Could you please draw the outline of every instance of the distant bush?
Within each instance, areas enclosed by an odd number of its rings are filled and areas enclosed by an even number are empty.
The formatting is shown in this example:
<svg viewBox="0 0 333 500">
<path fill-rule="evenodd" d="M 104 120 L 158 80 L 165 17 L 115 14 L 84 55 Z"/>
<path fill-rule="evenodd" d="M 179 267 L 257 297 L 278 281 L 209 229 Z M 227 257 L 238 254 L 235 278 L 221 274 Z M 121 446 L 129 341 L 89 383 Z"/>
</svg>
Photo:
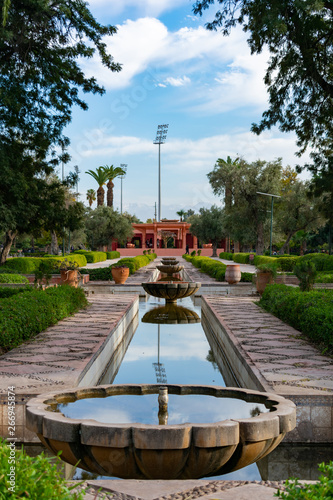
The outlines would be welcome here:
<svg viewBox="0 0 333 500">
<path fill-rule="evenodd" d="M 333 290 L 315 290 L 308 292 L 303 292 L 296 288 L 283 285 L 267 285 L 259 303 L 263 307 L 268 311 L 300 331 L 315 343 L 333 354 Z"/>
<path fill-rule="evenodd" d="M 203 272 L 214 278 L 218 281 L 225 281 L 224 274 L 225 276 L 226 265 L 216 260 L 209 257 L 200 256 L 196 256 L 192 257 L 191 255 L 186 255 L 186 254 L 182 256 L 187 261 L 192 263 L 195 267 L 200 269 Z"/>
<path fill-rule="evenodd" d="M 87 300 L 82 288 L 76 288 L 65 285 L 55 288 L 49 288 L 45 290 L 33 290 L 28 293 L 20 293 L 11 297 L 3 298 L 0 302 L 0 347 L 6 351 L 15 347 L 28 340 L 65 317 L 70 315 L 87 305 Z"/>
<path fill-rule="evenodd" d="M 315 279 L 315 283 L 333 283 L 333 271 L 324 271 L 322 272 L 318 272 L 317 276 Z"/>
<path fill-rule="evenodd" d="M 254 274 L 252 273 L 245 272 L 241 272 L 241 282 L 248 282 L 252 283 L 253 282 Z"/>
<path fill-rule="evenodd" d="M 266 256 L 259 255 L 255 255 L 253 262 L 254 265 L 257 266 L 261 264 L 272 263 L 276 263 L 277 259 L 276 257 Z"/>
<path fill-rule="evenodd" d="M 296 256 L 282 256 L 277 258 L 277 261 L 278 269 L 285 272 L 292 272 L 295 265 L 298 261 L 300 257 Z"/>
<path fill-rule="evenodd" d="M 120 258 L 120 252 L 118 251 L 108 251 L 106 252 L 107 258 L 107 260 L 111 260 L 115 259 Z"/>
<path fill-rule="evenodd" d="M 82 255 L 86 258 L 88 264 L 89 263 L 94 263 L 101 262 L 107 260 L 107 254 L 106 252 L 92 251 L 86 251 L 80 250 L 69 255 L 73 255 L 77 254 Z"/>
<path fill-rule="evenodd" d="M 249 262 L 249 259 L 250 253 L 234 253 L 233 256 L 233 261 L 237 263 L 246 264 L 250 263 Z"/>
<path fill-rule="evenodd" d="M 1 275 L 0 273 L 0 283 L 19 283 L 24 284 L 29 283 L 29 280 L 24 276 L 17 274 L 13 274 L 9 273 L 9 274 L 2 273 Z"/>
<path fill-rule="evenodd" d="M 299 287 L 301 291 L 310 291 L 313 287 L 317 273 L 315 265 L 312 260 L 303 260 L 295 264 L 294 269 L 294 273 L 299 281 Z"/>
<path fill-rule="evenodd" d="M 86 265 L 87 261 L 84 255 L 80 255 L 72 253 L 64 256 L 53 256 L 40 258 L 32 257 L 20 257 L 8 259 L 2 267 L 4 269 L 13 269 L 20 273 L 25 274 L 34 274 L 35 272 L 43 261 L 59 263 L 66 259 L 72 262 L 76 262 L 80 267 Z"/>
<path fill-rule="evenodd" d="M 2 473 L 0 484 L 0 499 L 14 500 L 20 498 L 27 498 L 43 500 L 84 500 L 85 492 L 76 493 L 72 491 L 77 485 L 70 485 L 62 475 L 62 460 L 58 457 L 46 457 L 44 452 L 35 457 L 28 456 L 24 450 L 17 449 L 15 455 L 15 491 L 10 490 L 11 485 L 10 480 L 10 450 L 5 440 L 0 437 L 0 469 Z"/>
<path fill-rule="evenodd" d="M 86 269 L 80 270 L 81 275 L 82 274 L 88 274 L 89 276 L 89 281 L 112 281 L 113 279 L 111 271 L 111 266 L 108 267 L 91 269 Z"/>
<path fill-rule="evenodd" d="M 300 261 L 309 260 L 313 262 L 315 266 L 317 271 L 333 271 L 333 255 L 331 255 L 320 253 L 316 253 L 318 254 L 308 254 L 299 258 Z"/>
<path fill-rule="evenodd" d="M 222 252 L 219 254 L 219 258 L 222 259 L 229 260 L 233 260 L 233 254 L 230 252 Z"/>
</svg>

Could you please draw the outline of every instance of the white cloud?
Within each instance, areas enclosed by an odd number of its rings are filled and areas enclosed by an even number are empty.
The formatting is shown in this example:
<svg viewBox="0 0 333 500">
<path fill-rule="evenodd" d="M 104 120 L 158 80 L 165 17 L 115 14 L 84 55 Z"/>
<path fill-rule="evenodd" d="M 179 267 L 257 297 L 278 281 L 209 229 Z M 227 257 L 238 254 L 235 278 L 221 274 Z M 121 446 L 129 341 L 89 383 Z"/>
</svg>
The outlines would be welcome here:
<svg viewBox="0 0 333 500">
<path fill-rule="evenodd" d="M 176 78 L 172 77 L 169 77 L 165 79 L 165 82 L 171 85 L 171 86 L 178 87 L 186 85 L 190 83 L 191 83 L 191 79 L 185 76 L 183 77 Z"/>
</svg>

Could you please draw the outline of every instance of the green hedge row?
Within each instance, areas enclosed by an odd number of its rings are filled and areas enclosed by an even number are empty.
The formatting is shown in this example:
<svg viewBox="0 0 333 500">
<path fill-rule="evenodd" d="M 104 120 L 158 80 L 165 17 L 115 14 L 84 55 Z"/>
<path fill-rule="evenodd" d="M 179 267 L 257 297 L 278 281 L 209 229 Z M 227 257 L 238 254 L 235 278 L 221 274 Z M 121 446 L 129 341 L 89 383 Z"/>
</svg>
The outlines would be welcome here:
<svg viewBox="0 0 333 500">
<path fill-rule="evenodd" d="M 302 292 L 297 288 L 290 287 L 285 285 L 278 285 L 274 284 L 266 287 L 259 304 L 268 311 L 298 330 L 305 334 L 309 339 L 329 352 L 333 354 L 333 290 L 318 290 L 307 292 Z"/>
<path fill-rule="evenodd" d="M 318 253 L 317 254 L 313 253 L 314 254 L 308 254 L 298 258 L 302 261 L 305 260 L 311 260 L 315 265 L 317 271 L 333 271 L 333 255 Z"/>
<path fill-rule="evenodd" d="M 233 260 L 233 253 L 229 252 L 222 252 L 219 254 L 219 258 L 222 259 L 229 260 Z"/>
<path fill-rule="evenodd" d="M 10 296 L 16 295 L 20 293 L 26 292 L 30 292 L 34 290 L 35 289 L 31 286 L 26 286 L 28 287 L 11 288 L 9 287 L 0 287 L 0 299 L 5 298 L 12 297 Z"/>
<path fill-rule="evenodd" d="M 82 288 L 76 288 L 65 285 L 55 288 L 49 288 L 45 290 L 33 290 L 28 293 L 20 293 L 8 298 L 3 298 L 0 302 L 0 347 L 6 351 L 11 349 L 30 339 L 51 325 L 83 308 L 87 306 L 87 300 Z"/>
<path fill-rule="evenodd" d="M 130 270 L 130 274 L 134 274 L 138 269 L 145 266 L 158 256 L 154 253 L 153 254 L 138 256 L 133 258 L 129 257 L 125 257 L 109 267 L 92 269 L 86 269 L 79 271 L 83 274 L 89 274 L 89 281 L 112 281 L 113 279 L 111 272 L 111 268 L 114 266 L 124 265 L 128 266 Z"/>
<path fill-rule="evenodd" d="M 225 277 L 226 265 L 209 257 L 193 257 L 189 255 L 185 254 L 182 257 L 189 262 L 191 262 L 194 266 L 198 268 L 203 272 L 209 275 L 217 280 L 221 282 L 225 281 Z M 253 282 L 253 273 L 243 272 L 241 274 L 241 282 Z"/>
<path fill-rule="evenodd" d="M 72 254 L 74 253 L 63 256 L 56 256 L 40 258 L 30 257 L 21 257 L 8 259 L 3 265 L 3 269 L 13 269 L 18 272 L 24 274 L 34 274 L 39 267 L 42 262 L 61 262 L 65 259 L 71 262 L 76 262 L 78 266 L 86 266 L 87 261 L 84 255 Z"/>
<path fill-rule="evenodd" d="M 17 283 L 24 284 L 29 283 L 29 281 L 26 277 L 19 274 L 14 274 L 8 273 L 10 274 L 2 273 L 0 275 L 0 283 Z"/>
<path fill-rule="evenodd" d="M 0 483 L 0 499 L 13 500 L 20 498 L 26 498 L 43 500 L 83 500 L 85 497 L 85 491 L 77 492 L 71 491 L 78 486 L 75 484 L 70 485 L 63 476 L 63 463 L 59 457 L 46 457 L 43 451 L 39 456 L 30 457 L 23 449 L 16 449 L 14 461 L 11 461 L 12 457 L 8 443 L 0 437 L 0 468 L 2 475 Z M 11 482 L 12 479 L 10 473 L 15 470 L 15 487 Z"/>
<path fill-rule="evenodd" d="M 108 251 L 106 252 L 107 256 L 107 260 L 111 260 L 116 259 L 120 257 L 120 252 L 118 251 Z"/>
<path fill-rule="evenodd" d="M 107 260 L 107 254 L 106 252 L 92 251 L 88 251 L 80 250 L 71 255 L 79 254 L 85 257 L 88 263 L 95 263 L 105 261 Z"/>
</svg>

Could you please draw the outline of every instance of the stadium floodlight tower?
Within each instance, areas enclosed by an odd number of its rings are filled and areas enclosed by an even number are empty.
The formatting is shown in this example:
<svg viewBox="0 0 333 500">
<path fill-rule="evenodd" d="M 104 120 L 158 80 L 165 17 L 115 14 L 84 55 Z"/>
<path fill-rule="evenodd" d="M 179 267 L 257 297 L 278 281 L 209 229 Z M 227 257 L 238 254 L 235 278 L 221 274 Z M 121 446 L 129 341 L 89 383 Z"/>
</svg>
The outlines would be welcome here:
<svg viewBox="0 0 333 500">
<path fill-rule="evenodd" d="M 156 136 L 154 143 L 159 145 L 158 162 L 158 222 L 162 221 L 161 220 L 161 161 L 160 154 L 161 144 L 164 144 L 165 142 L 168 130 L 168 124 L 164 124 L 162 125 L 158 125 Z"/>
<path fill-rule="evenodd" d="M 120 208 L 121 215 L 123 212 L 123 198 L 122 193 L 123 195 L 122 186 L 122 182 L 124 177 L 125 177 L 127 170 L 127 164 L 120 164 L 120 166 L 123 170 L 125 173 L 121 175 L 120 174 L 121 184 L 121 201 L 120 205 L 121 209 Z"/>
</svg>

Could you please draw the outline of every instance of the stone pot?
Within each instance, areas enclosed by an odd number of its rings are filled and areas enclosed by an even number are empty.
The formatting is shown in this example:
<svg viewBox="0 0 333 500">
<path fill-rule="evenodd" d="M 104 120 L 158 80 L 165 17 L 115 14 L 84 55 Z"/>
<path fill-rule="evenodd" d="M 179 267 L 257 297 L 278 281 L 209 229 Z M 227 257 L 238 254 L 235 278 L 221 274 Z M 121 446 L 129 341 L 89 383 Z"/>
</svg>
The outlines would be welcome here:
<svg viewBox="0 0 333 500">
<path fill-rule="evenodd" d="M 210 244 L 203 244 L 202 247 L 205 248 L 212 248 L 212 243 L 208 243 Z"/>
<path fill-rule="evenodd" d="M 77 287 L 78 285 L 79 280 L 78 275 L 78 270 L 60 270 L 61 278 L 61 284 L 67 284 L 74 287 Z"/>
<path fill-rule="evenodd" d="M 126 247 L 129 248 L 135 248 L 135 244 L 129 243 L 127 243 Z"/>
<path fill-rule="evenodd" d="M 112 267 L 111 270 L 112 276 L 116 284 L 124 284 L 126 281 L 129 275 L 129 268 L 124 266 L 125 267 L 121 266 L 122 267 Z"/>
<path fill-rule="evenodd" d="M 256 277 L 256 288 L 259 294 L 262 295 L 267 284 L 273 283 L 273 277 L 272 273 L 268 272 L 259 272 L 258 270 Z"/>
<path fill-rule="evenodd" d="M 240 267 L 238 264 L 232 264 L 227 266 L 225 274 L 225 279 L 228 283 L 229 284 L 235 284 L 239 282 L 241 278 L 241 274 Z"/>
</svg>

